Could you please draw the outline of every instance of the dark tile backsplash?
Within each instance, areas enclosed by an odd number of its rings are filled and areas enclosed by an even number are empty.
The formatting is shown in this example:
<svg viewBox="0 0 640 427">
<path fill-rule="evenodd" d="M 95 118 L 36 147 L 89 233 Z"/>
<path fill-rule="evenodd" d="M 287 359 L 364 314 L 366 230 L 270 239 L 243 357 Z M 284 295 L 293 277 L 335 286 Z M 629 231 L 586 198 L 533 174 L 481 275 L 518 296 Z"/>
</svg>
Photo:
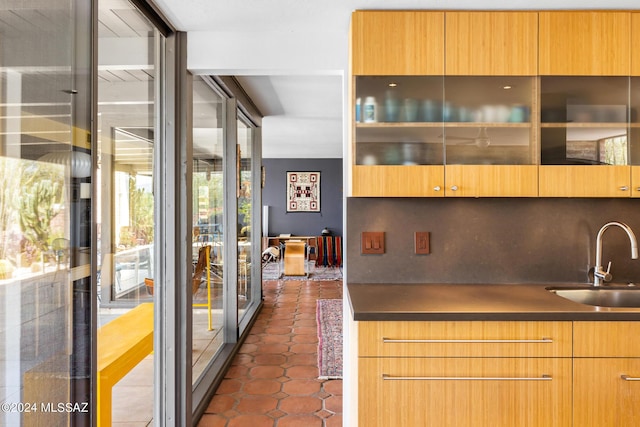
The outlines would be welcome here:
<svg viewBox="0 0 640 427">
<path fill-rule="evenodd" d="M 349 198 L 347 202 L 347 221 L 346 276 L 349 283 L 529 283 L 588 282 L 587 273 L 594 263 L 597 231 L 608 221 L 627 222 L 640 240 L 640 199 L 590 199 L 504 198 L 456 199 L 402 198 Z M 630 242 L 625 232 L 616 226 L 606 230 L 603 240 L 603 264 L 612 263 L 613 282 L 640 282 L 640 260 L 630 259 Z M 384 231 L 386 251 L 384 255 L 360 255 L 360 234 L 364 231 Z M 430 231 L 430 255 L 414 255 L 414 231 Z"/>
</svg>

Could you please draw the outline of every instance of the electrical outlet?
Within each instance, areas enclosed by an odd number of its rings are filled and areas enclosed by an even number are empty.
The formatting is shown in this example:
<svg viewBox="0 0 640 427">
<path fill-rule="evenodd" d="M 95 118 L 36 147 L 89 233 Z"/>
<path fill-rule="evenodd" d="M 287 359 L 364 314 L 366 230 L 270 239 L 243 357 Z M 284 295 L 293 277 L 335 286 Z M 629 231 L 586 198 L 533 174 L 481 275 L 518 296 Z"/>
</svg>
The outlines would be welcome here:
<svg viewBox="0 0 640 427">
<path fill-rule="evenodd" d="M 430 254 L 430 232 L 415 232 L 414 236 L 415 236 L 414 240 L 415 244 L 415 254 Z"/>
<path fill-rule="evenodd" d="M 384 232 L 362 232 L 361 239 L 361 254 L 384 254 L 385 252 L 384 238 L 385 238 Z"/>
</svg>

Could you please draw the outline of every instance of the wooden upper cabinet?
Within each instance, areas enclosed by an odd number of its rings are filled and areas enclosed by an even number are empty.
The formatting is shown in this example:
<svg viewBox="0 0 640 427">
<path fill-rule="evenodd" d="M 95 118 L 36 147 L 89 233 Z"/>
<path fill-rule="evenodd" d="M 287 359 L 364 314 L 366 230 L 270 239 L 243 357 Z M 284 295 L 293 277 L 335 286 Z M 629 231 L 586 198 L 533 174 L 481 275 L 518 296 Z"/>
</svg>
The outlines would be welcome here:
<svg viewBox="0 0 640 427">
<path fill-rule="evenodd" d="M 534 165 L 447 165 L 445 178 L 446 186 L 445 197 L 538 197 L 538 166 Z"/>
<path fill-rule="evenodd" d="M 354 165 L 352 169 L 352 196 L 357 197 L 444 197 L 443 187 L 444 183 L 444 166 L 433 165 L 429 166 L 423 166 L 377 165 L 373 166 L 365 165 Z"/>
<path fill-rule="evenodd" d="M 351 29 L 351 47 L 352 75 L 442 75 L 444 71 L 444 12 L 418 11 L 355 11 L 352 16 Z"/>
<path fill-rule="evenodd" d="M 620 75 L 625 76 L 630 74 L 631 50 L 631 13 L 622 11 L 539 11 L 539 75 Z"/>
<path fill-rule="evenodd" d="M 596 165 L 573 165 L 569 166 L 557 165 L 540 165 L 539 170 L 539 197 L 611 197 L 626 198 L 631 197 L 630 185 L 631 175 L 631 170 L 629 166 Z"/>
<path fill-rule="evenodd" d="M 631 179 L 632 190 L 631 193 L 631 197 L 640 197 L 640 166 L 632 166 L 631 169 L 632 178 Z"/>
<path fill-rule="evenodd" d="M 640 45 L 640 13 L 631 13 L 631 46 L 634 46 L 631 50 L 631 76 L 640 76 L 640 51 L 637 49 Z"/>
<path fill-rule="evenodd" d="M 446 12 L 446 23 L 445 50 L 446 54 L 445 71 L 446 75 L 523 75 L 530 76 L 537 75 L 538 69 L 538 12 L 523 12 L 481 11 L 479 12 Z"/>
</svg>

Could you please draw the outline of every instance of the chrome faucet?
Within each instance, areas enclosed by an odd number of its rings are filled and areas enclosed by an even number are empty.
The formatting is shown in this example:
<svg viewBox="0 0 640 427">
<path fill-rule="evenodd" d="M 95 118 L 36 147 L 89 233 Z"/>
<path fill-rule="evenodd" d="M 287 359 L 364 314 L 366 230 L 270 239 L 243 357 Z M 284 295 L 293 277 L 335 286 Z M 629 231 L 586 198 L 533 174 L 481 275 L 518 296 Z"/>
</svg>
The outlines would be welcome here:
<svg viewBox="0 0 640 427">
<path fill-rule="evenodd" d="M 602 263 L 602 237 L 605 231 L 611 226 L 617 226 L 623 229 L 627 234 L 631 243 L 631 259 L 638 259 L 638 247 L 636 237 L 635 235 L 629 226 L 623 223 L 615 221 L 611 221 L 602 226 L 597 235 L 596 242 L 596 254 L 594 272 L 594 281 L 593 286 L 600 286 L 605 281 L 609 281 L 613 278 L 609 271 L 611 263 L 610 262 L 606 272 L 603 270 Z"/>
</svg>

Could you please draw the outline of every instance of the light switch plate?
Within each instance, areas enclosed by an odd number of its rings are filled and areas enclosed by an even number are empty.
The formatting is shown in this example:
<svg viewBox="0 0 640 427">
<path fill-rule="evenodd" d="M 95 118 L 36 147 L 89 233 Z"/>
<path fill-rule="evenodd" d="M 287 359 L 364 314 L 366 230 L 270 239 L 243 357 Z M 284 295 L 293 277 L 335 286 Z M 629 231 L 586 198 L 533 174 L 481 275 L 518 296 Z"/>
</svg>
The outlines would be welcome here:
<svg viewBox="0 0 640 427">
<path fill-rule="evenodd" d="M 430 232 L 420 232 L 416 231 L 414 240 L 415 244 L 415 254 L 430 254 Z"/>
<path fill-rule="evenodd" d="M 361 254 L 385 254 L 385 247 L 384 243 L 385 233 L 383 232 L 362 232 L 361 243 Z"/>
</svg>

